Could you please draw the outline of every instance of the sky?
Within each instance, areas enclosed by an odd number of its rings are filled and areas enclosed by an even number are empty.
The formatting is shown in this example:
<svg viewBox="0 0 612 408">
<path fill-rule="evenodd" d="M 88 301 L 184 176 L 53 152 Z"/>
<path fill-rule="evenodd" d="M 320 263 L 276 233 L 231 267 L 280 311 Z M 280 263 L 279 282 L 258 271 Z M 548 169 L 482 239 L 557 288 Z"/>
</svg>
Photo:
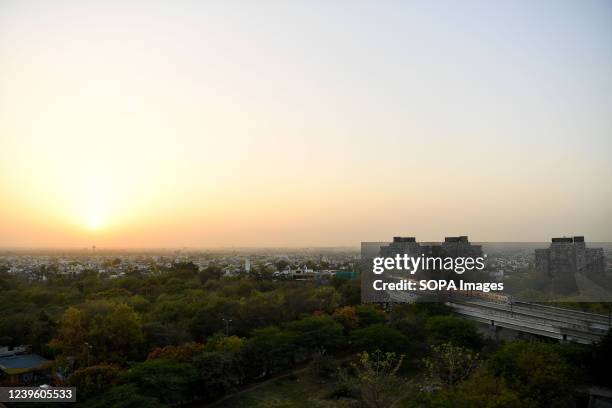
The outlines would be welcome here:
<svg viewBox="0 0 612 408">
<path fill-rule="evenodd" d="M 259 246 L 358 246 L 361 241 L 387 240 L 396 235 L 415 236 L 420 240 L 439 240 L 448 235 L 469 235 L 473 241 L 548 241 L 552 236 L 585 235 L 588 241 L 612 241 L 612 2 L 604 0 L 568 1 L 327 1 L 53 1 L 6 1 L 0 1 L 0 247 L 100 247 L 125 248 Z"/>
</svg>

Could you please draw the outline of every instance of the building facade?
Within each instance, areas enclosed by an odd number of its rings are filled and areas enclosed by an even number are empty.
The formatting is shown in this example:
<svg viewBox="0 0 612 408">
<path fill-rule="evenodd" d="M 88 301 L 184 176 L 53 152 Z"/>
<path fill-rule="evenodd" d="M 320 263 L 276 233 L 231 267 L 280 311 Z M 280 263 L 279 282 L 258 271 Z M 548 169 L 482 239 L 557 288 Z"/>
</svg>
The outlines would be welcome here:
<svg viewBox="0 0 612 408">
<path fill-rule="evenodd" d="M 603 248 L 587 248 L 583 236 L 575 236 L 571 237 L 553 238 L 548 249 L 535 249 L 535 260 L 536 270 L 548 278 L 551 282 L 551 289 L 553 293 L 562 294 L 574 293 L 578 291 L 576 280 L 576 274 L 582 274 L 590 278 L 604 275 L 605 269 L 605 260 Z"/>
</svg>

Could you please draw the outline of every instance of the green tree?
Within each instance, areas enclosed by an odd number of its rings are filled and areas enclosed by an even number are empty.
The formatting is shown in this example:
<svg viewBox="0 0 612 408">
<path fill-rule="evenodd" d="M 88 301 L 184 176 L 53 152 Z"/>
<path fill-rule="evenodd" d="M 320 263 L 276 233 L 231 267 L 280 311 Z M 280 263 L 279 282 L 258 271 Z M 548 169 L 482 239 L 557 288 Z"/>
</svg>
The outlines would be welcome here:
<svg viewBox="0 0 612 408">
<path fill-rule="evenodd" d="M 119 366 L 102 363 L 102 364 L 79 369 L 74 372 L 68 379 L 68 383 L 72 386 L 77 388 L 79 401 L 83 401 L 93 397 L 97 397 L 104 393 L 104 391 L 117 384 L 119 380 L 120 369 Z"/>
<path fill-rule="evenodd" d="M 212 279 L 219 280 L 223 274 L 223 271 L 219 266 L 215 265 L 209 265 L 204 269 L 200 272 L 198 276 L 201 283 L 203 284 L 209 280 Z"/>
<path fill-rule="evenodd" d="M 196 356 L 194 360 L 194 364 L 198 372 L 199 383 L 198 384 L 198 393 L 208 401 L 214 400 L 234 390 L 241 385 L 245 377 L 245 373 L 243 368 L 243 364 L 238 353 L 230 352 L 205 352 Z"/>
<path fill-rule="evenodd" d="M 534 408 L 534 405 L 526 401 L 521 400 L 517 394 L 509 388 L 503 378 L 496 377 L 487 372 L 486 370 L 478 369 L 466 380 L 459 383 L 456 387 L 448 389 L 444 389 L 434 393 L 424 394 L 420 394 L 415 398 L 411 398 L 410 403 L 415 403 L 417 407 L 438 408 Z"/>
<path fill-rule="evenodd" d="M 428 376 L 432 382 L 446 388 L 451 388 L 460 381 L 466 379 L 479 364 L 479 356 L 466 348 L 456 346 L 451 343 L 443 343 L 443 344 L 432 347 L 432 356 L 424 359 L 424 363 Z"/>
<path fill-rule="evenodd" d="M 166 359 L 154 359 L 133 365 L 122 377 L 123 382 L 135 385 L 138 389 L 140 394 L 154 397 L 159 400 L 165 403 L 174 405 L 188 402 L 193 400 L 193 393 L 198 380 L 198 374 L 194 365 Z"/>
<path fill-rule="evenodd" d="M 144 338 L 141 320 L 137 313 L 135 313 L 131 307 L 124 303 L 115 304 L 106 314 L 96 316 L 89 322 L 87 335 L 88 341 L 92 349 L 92 354 L 97 361 L 105 361 L 123 363 L 130 359 L 138 359 L 143 353 L 142 347 L 144 343 Z"/>
<path fill-rule="evenodd" d="M 574 405 L 574 397 L 575 381 L 573 369 L 559 354 L 557 345 L 553 344 L 538 342 L 516 341 L 502 346 L 498 351 L 491 355 L 486 364 L 488 371 L 497 377 L 503 378 L 511 389 L 515 390 L 522 399 L 533 404 L 538 407 L 570 407 Z"/>
<path fill-rule="evenodd" d="M 152 350 L 148 355 L 147 360 L 160 359 L 167 359 L 180 362 L 189 362 L 193 361 L 194 357 L 204 351 L 204 345 L 199 343 L 192 343 L 187 343 L 177 346 L 170 345 Z"/>
<path fill-rule="evenodd" d="M 246 301 L 240 311 L 240 316 L 233 323 L 236 328 L 241 330 L 235 334 L 245 335 L 253 329 L 278 324 L 288 319 L 288 315 L 284 303 L 284 297 L 282 291 L 271 291 L 265 292 L 255 291 Z"/>
<path fill-rule="evenodd" d="M 246 344 L 245 349 L 245 361 L 247 372 L 250 377 L 255 377 L 264 376 L 290 367 L 294 361 L 295 335 L 291 332 L 287 330 L 282 330 L 275 326 L 254 330 Z"/>
<path fill-rule="evenodd" d="M 60 319 L 56 336 L 51 342 L 51 347 L 60 349 L 63 354 L 70 356 L 80 356 L 87 351 L 84 349 L 87 335 L 84 319 L 82 311 L 74 307 L 69 307 L 64 313 Z"/>
<path fill-rule="evenodd" d="M 340 283 L 337 287 L 337 291 L 341 294 L 341 300 L 342 304 L 347 305 L 359 305 L 361 302 L 361 292 L 360 279 L 352 279 L 350 280 L 340 279 Z"/>
<path fill-rule="evenodd" d="M 478 370 L 466 380 L 460 383 L 454 390 L 456 394 L 453 406 L 461 408 L 529 408 L 530 404 L 526 401 L 522 401 L 516 393 L 509 388 L 503 378 L 495 377 L 483 370 Z"/>
<path fill-rule="evenodd" d="M 309 298 L 309 302 L 313 305 L 314 310 L 323 311 L 329 313 L 333 312 L 338 306 L 340 301 L 340 296 L 333 287 L 329 286 L 323 286 L 313 290 Z"/>
<path fill-rule="evenodd" d="M 87 303 L 79 309 L 71 307 L 61 317 L 56 337 L 51 342 L 52 347 L 60 349 L 63 357 L 75 357 L 80 361 L 81 367 L 98 362 L 107 362 L 123 364 L 129 359 L 144 357 L 142 347 L 144 343 L 144 339 L 140 317 L 131 307 L 124 303 L 118 303 L 103 301 L 93 301 Z"/>
<path fill-rule="evenodd" d="M 359 320 L 356 312 L 354 307 L 350 306 L 346 306 L 337 309 L 334 311 L 332 316 L 336 322 L 340 324 L 344 327 L 345 333 L 347 333 L 357 328 L 359 324 Z"/>
<path fill-rule="evenodd" d="M 316 352 L 323 352 L 339 349 L 345 340 L 343 328 L 340 324 L 336 323 L 332 317 L 328 315 L 312 315 L 296 321 L 286 324 L 286 328 L 294 334 L 295 344 L 303 349 L 310 355 Z"/>
<path fill-rule="evenodd" d="M 378 306 L 370 304 L 365 304 L 356 306 L 355 309 L 359 322 L 359 327 L 363 328 L 370 325 L 384 323 L 386 322 L 386 318 L 385 314 Z"/>
<path fill-rule="evenodd" d="M 168 276 L 170 277 L 184 279 L 189 279 L 195 277 L 198 273 L 199 267 L 191 261 L 186 262 L 175 262 L 169 271 Z"/>
<path fill-rule="evenodd" d="M 191 341 L 192 337 L 186 328 L 181 325 L 173 324 L 164 324 L 154 321 L 155 322 L 144 323 L 142 327 L 145 339 L 146 349 L 150 350 L 168 345 L 174 345 L 181 344 Z"/>
<path fill-rule="evenodd" d="M 239 353 L 243 349 L 244 345 L 244 339 L 234 335 L 230 336 L 226 336 L 222 334 L 217 334 L 209 339 L 205 346 L 206 351 L 226 352 Z"/>
<path fill-rule="evenodd" d="M 427 319 L 425 329 L 429 344 L 437 345 L 449 342 L 457 346 L 469 348 L 473 350 L 480 350 L 484 344 L 484 340 L 472 322 L 452 316 L 434 316 Z"/>
<path fill-rule="evenodd" d="M 390 407 L 399 397 L 398 392 L 401 391 L 402 386 L 406 381 L 397 375 L 397 373 L 403 361 L 403 356 L 398 356 L 394 353 L 383 353 L 379 351 L 372 354 L 364 352 L 359 355 L 359 360 L 353 366 L 355 370 L 362 401 L 367 407 L 376 408 L 381 408 Z"/>
<path fill-rule="evenodd" d="M 245 309 L 238 300 L 213 295 L 204 302 L 200 303 L 195 311 L 192 319 L 187 323 L 190 333 L 196 341 L 205 342 L 207 338 L 215 333 L 220 331 L 232 333 L 239 333 L 243 335 L 247 334 L 255 323 L 251 321 L 243 321 L 241 314 Z M 259 311 L 264 312 L 260 307 Z"/>
</svg>

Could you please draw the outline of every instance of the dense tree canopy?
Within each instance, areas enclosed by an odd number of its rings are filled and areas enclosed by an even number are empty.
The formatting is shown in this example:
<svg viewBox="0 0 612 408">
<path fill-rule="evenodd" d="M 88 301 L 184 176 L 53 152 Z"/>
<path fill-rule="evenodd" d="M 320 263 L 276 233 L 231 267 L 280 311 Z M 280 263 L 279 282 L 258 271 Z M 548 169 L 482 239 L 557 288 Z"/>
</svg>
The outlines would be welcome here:
<svg viewBox="0 0 612 408">
<path fill-rule="evenodd" d="M 226 277 L 219 266 L 213 264 L 201 270 L 191 262 L 181 262 L 143 274 L 135 270 L 115 279 L 104 279 L 91 271 L 71 278 L 57 274 L 50 268 L 43 270 L 48 278 L 45 282 L 25 282 L 0 272 L 0 344 L 5 345 L 31 344 L 34 351 L 55 360 L 57 369 L 67 377 L 67 383 L 78 387 L 84 407 L 161 407 L 193 402 L 209 402 L 257 381 L 310 365 L 311 371 L 338 384 L 344 397 L 359 398 L 362 404 L 395 402 L 399 398 L 369 371 L 391 354 L 382 376 L 399 385 L 405 372 L 395 365 L 404 354 L 401 367 L 423 379 L 437 377 L 436 386 L 424 391 L 415 390 L 412 400 L 420 407 L 533 408 L 573 406 L 575 385 L 586 380 L 611 385 L 606 374 L 612 359 L 611 335 L 593 349 L 539 342 L 516 341 L 483 348 L 485 342 L 473 323 L 456 317 L 444 304 L 420 303 L 400 305 L 361 305 L 359 280 L 332 279 L 330 284 L 270 279 L 260 264 L 257 276 Z M 362 364 L 347 370 L 337 370 L 340 361 L 364 351 L 370 356 Z M 367 393 L 359 393 L 359 387 L 370 387 Z"/>
</svg>

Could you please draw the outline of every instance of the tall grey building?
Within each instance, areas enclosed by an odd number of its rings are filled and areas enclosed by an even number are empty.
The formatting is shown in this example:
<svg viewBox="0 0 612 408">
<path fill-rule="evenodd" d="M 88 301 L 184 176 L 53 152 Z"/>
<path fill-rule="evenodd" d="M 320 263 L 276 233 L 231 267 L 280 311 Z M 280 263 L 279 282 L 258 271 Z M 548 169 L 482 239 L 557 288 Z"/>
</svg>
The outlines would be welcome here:
<svg viewBox="0 0 612 408">
<path fill-rule="evenodd" d="M 477 257 L 482 256 L 482 246 L 470 243 L 467 236 L 460 236 L 456 237 L 446 237 L 443 243 L 430 243 L 422 244 L 418 243 L 414 237 L 394 237 L 392 242 L 385 246 L 380 246 L 380 256 L 388 257 L 392 257 L 398 254 L 402 255 L 406 254 L 410 256 L 417 256 L 424 255 L 429 256 L 452 257 Z"/>
<path fill-rule="evenodd" d="M 385 257 L 393 257 L 398 254 L 400 255 L 419 256 L 424 252 L 420 244 L 417 242 L 415 237 L 393 237 L 393 241 L 388 245 L 380 247 L 380 256 Z"/>
<path fill-rule="evenodd" d="M 416 271 L 398 270 L 386 268 L 382 275 L 376 275 L 372 273 L 373 257 L 394 258 L 398 255 L 411 257 L 438 258 L 444 259 L 448 258 L 471 257 L 477 258 L 483 256 L 482 246 L 470 243 L 467 236 L 458 237 L 446 237 L 444 242 L 428 243 L 418 243 L 415 237 L 394 237 L 392 242 L 386 244 L 374 243 L 370 245 L 362 242 L 361 277 L 361 284 L 362 302 L 369 302 L 386 303 L 392 301 L 388 291 L 372 290 L 373 281 L 380 279 L 384 280 L 390 273 L 394 278 L 403 277 L 420 280 L 424 279 L 449 280 L 467 279 L 469 273 L 460 276 L 452 270 L 446 270 L 434 262 L 433 267 L 425 268 L 421 266 Z M 446 298 L 441 299 L 448 294 L 442 291 L 439 293 L 434 290 L 429 292 L 421 291 L 419 295 L 429 295 L 427 299 L 437 301 L 446 301 Z"/>
<path fill-rule="evenodd" d="M 576 236 L 572 237 L 553 238 L 549 248 L 547 249 L 535 249 L 535 257 L 536 269 L 550 279 L 553 293 L 570 293 L 577 292 L 576 274 L 582 274 L 591 277 L 600 276 L 604 274 L 605 268 L 605 260 L 603 252 L 603 248 L 587 248 L 583 236 Z"/>
</svg>

